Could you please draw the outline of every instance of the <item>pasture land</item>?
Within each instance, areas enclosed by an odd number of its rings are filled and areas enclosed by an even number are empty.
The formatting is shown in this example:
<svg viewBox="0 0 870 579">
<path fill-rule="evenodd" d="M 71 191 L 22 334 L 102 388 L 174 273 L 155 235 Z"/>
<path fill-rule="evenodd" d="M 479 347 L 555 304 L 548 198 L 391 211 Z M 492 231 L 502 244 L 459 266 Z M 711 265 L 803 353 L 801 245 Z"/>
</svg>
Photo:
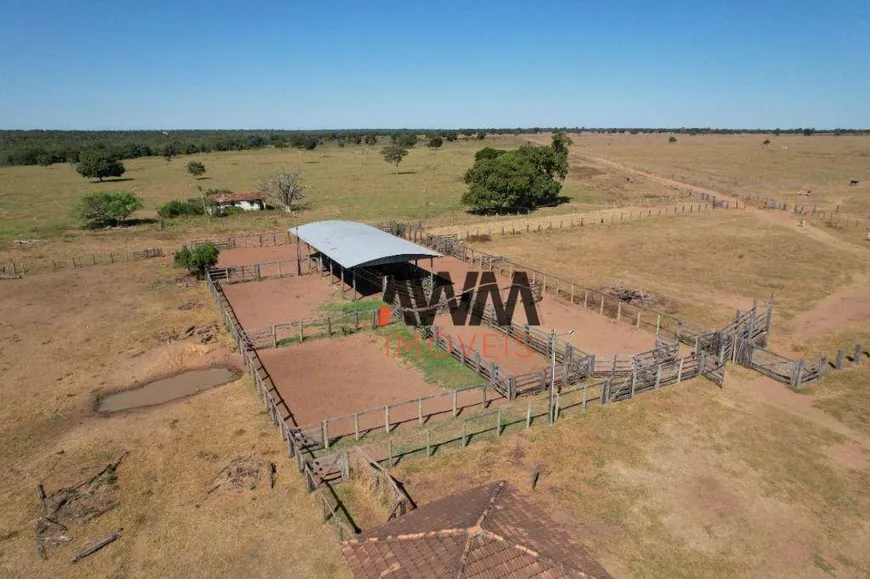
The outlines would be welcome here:
<svg viewBox="0 0 870 579">
<path fill-rule="evenodd" d="M 247 378 L 161 407 L 102 416 L 93 411 L 98 395 L 187 369 L 240 362 L 228 335 L 203 344 L 185 330 L 221 324 L 207 291 L 162 257 L 0 281 L 0 431 L 5 469 L 0 478 L 0 576 L 188 576 L 223 575 L 350 577 L 333 539 Z M 429 459 L 401 461 L 393 472 L 418 504 L 495 479 L 506 478 L 578 533 L 615 577 L 870 576 L 870 525 L 870 356 L 862 366 L 832 373 L 800 394 L 740 367 L 729 367 L 724 390 L 701 378 L 640 396 L 632 401 L 567 414 L 552 427 L 542 426 L 463 449 L 438 451 Z M 195 183 L 183 170 L 188 158 L 127 161 L 129 181 L 88 184 L 69 167 L 0 167 L 0 261 L 159 246 L 171 249 L 190 239 L 239 233 L 282 231 L 293 224 L 327 218 L 423 220 L 427 226 L 460 229 L 565 218 L 690 202 L 685 189 L 605 163 L 600 158 L 729 193 L 752 192 L 784 199 L 799 188 L 813 188 L 813 197 L 855 214 L 870 210 L 862 195 L 869 137 L 770 137 L 772 144 L 762 149 L 763 136 L 680 137 L 670 146 L 665 135 L 583 135 L 576 139 L 564 192 L 571 202 L 526 216 L 483 218 L 461 211 L 462 174 L 480 146 L 518 146 L 521 137 L 449 143 L 439 152 L 417 147 L 395 174 L 374 148 L 336 147 L 300 153 L 271 150 L 200 155 L 210 178 Z M 494 238 L 473 246 L 592 287 L 620 285 L 656 295 L 657 307 L 718 328 L 757 298 L 777 297 L 771 346 L 792 356 L 828 354 L 855 342 L 870 346 L 867 250 L 824 228 L 799 228 L 792 214 L 730 210 Z M 385 338 L 411 340 L 409 328 L 391 327 L 260 351 L 264 363 L 293 408 L 315 423 L 319 417 L 480 383 L 480 376 L 424 348 L 395 361 L 380 351 Z M 73 199 L 92 190 L 131 189 L 146 198 L 145 220 L 162 201 L 193 196 L 196 186 L 249 190 L 259 177 L 285 166 L 301 167 L 311 190 L 311 209 L 291 217 L 277 212 L 137 225 L 126 229 L 86 232 L 75 229 L 65 213 Z M 76 542 L 49 550 L 48 561 L 38 560 L 33 541 L 34 522 L 42 511 L 34 487 L 40 481 L 49 491 L 81 481 L 125 449 L 131 453 L 117 471 L 117 508 L 86 525 L 69 528 Z M 314 276 L 226 285 L 228 296 L 247 326 L 370 307 L 371 301 L 339 303 L 336 286 Z M 573 344 L 589 352 L 613 353 L 652 348 L 652 335 L 548 296 L 541 303 L 544 327 L 578 331 Z M 253 453 L 277 464 L 276 484 L 208 494 L 213 480 L 232 458 Z M 296 258 L 293 246 L 224 252 L 222 266 Z M 68 559 L 87 542 L 118 526 L 124 526 L 123 539 L 72 567 Z M 360 488 L 345 487 L 340 494 L 349 506 L 369 505 L 358 523 L 376 524 L 383 515 Z M 460 286 L 468 264 L 440 260 Z M 10 240 L 33 237 L 44 241 L 21 247 Z M 401 411 L 415 424 L 417 403 Z"/>
<path fill-rule="evenodd" d="M 547 271 L 562 271 L 568 279 L 593 287 L 616 284 L 664 297 L 672 312 L 714 326 L 720 326 L 734 316 L 735 309 L 748 309 L 753 299 L 765 300 L 774 293 L 777 311 L 776 337 L 802 311 L 851 282 L 866 271 L 867 263 L 848 253 L 817 241 L 793 223 L 769 223 L 750 213 L 738 210 L 718 210 L 686 219 L 652 218 L 642 221 L 500 238 L 471 245 L 483 251 L 507 256 L 521 264 Z"/>
<path fill-rule="evenodd" d="M 669 134 L 584 134 L 576 138 L 571 158 L 576 166 L 589 164 L 589 156 L 617 162 L 626 166 L 733 195 L 749 194 L 823 208 L 832 210 L 839 204 L 840 211 L 865 218 L 870 217 L 870 136 L 796 135 L 677 135 L 677 143 L 668 143 Z M 801 189 L 813 191 L 809 198 L 796 196 Z M 536 134 L 532 139 L 539 141 L 545 136 Z M 858 185 L 849 185 L 852 180 L 859 181 Z"/>
</svg>

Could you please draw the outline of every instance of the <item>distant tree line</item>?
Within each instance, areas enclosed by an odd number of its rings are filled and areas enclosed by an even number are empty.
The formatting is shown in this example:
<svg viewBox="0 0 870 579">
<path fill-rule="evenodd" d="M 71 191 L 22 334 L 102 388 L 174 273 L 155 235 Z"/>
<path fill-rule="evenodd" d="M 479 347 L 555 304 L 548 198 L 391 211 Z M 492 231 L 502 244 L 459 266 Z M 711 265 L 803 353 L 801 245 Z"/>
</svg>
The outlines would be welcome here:
<svg viewBox="0 0 870 579">
<path fill-rule="evenodd" d="M 220 130 L 142 131 L 82 131 L 0 130 L 0 165 L 49 165 L 63 162 L 78 163 L 83 152 L 97 150 L 117 160 L 159 156 L 169 159 L 177 156 L 218 151 L 239 151 L 272 146 L 280 149 L 289 148 L 312 150 L 321 144 L 354 145 L 377 145 L 379 139 L 389 138 L 392 143 L 408 148 L 416 144 L 419 135 L 425 135 L 428 143 L 438 138 L 447 143 L 459 140 L 483 140 L 488 135 L 571 132 L 583 132 L 621 134 L 657 133 L 702 134 L 826 134 L 841 135 L 870 134 L 868 129 L 851 129 L 817 130 L 813 128 L 781 129 L 649 128 L 524 127 L 506 128 L 417 129 L 388 130 L 384 129 L 303 131 L 264 130 L 260 131 Z"/>
</svg>

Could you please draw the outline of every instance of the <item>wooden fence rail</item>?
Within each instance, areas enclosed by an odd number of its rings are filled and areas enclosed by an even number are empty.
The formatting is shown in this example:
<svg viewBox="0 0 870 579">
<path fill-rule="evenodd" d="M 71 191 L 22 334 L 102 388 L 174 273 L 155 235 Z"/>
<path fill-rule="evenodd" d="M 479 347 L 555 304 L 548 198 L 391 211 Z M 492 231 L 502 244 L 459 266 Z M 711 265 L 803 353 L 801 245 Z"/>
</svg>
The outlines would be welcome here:
<svg viewBox="0 0 870 579">
<path fill-rule="evenodd" d="M 163 248 L 149 248 L 141 250 L 86 254 L 87 255 L 35 259 L 19 262 L 0 263 L 0 278 L 10 279 L 19 278 L 25 275 L 36 275 L 71 269 L 126 262 L 162 257 L 166 255 Z"/>
</svg>

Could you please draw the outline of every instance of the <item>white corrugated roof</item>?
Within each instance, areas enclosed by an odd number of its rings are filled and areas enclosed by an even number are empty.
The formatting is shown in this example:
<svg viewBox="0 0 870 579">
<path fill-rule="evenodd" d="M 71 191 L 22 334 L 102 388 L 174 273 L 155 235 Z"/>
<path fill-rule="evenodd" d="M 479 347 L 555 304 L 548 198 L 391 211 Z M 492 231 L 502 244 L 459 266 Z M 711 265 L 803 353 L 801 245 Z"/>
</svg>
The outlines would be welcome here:
<svg viewBox="0 0 870 579">
<path fill-rule="evenodd" d="M 349 221 L 331 220 L 311 223 L 288 229 L 293 234 L 347 269 L 362 266 L 370 266 L 411 261 L 415 259 L 434 257 L 442 257 L 439 253 L 366 224 Z"/>
</svg>

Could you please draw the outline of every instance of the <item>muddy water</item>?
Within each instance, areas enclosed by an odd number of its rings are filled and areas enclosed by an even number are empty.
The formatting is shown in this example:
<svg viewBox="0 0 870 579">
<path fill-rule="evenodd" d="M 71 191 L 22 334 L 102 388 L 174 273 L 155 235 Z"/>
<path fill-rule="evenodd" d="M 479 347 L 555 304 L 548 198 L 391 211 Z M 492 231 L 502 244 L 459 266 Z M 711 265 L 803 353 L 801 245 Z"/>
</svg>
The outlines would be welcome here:
<svg viewBox="0 0 870 579">
<path fill-rule="evenodd" d="M 173 376 L 153 381 L 142 386 L 108 395 L 100 400 L 98 407 L 99 412 L 115 412 L 160 404 L 184 397 L 237 380 L 241 374 L 235 370 L 227 367 L 216 367 L 207 369 L 187 371 Z"/>
</svg>

